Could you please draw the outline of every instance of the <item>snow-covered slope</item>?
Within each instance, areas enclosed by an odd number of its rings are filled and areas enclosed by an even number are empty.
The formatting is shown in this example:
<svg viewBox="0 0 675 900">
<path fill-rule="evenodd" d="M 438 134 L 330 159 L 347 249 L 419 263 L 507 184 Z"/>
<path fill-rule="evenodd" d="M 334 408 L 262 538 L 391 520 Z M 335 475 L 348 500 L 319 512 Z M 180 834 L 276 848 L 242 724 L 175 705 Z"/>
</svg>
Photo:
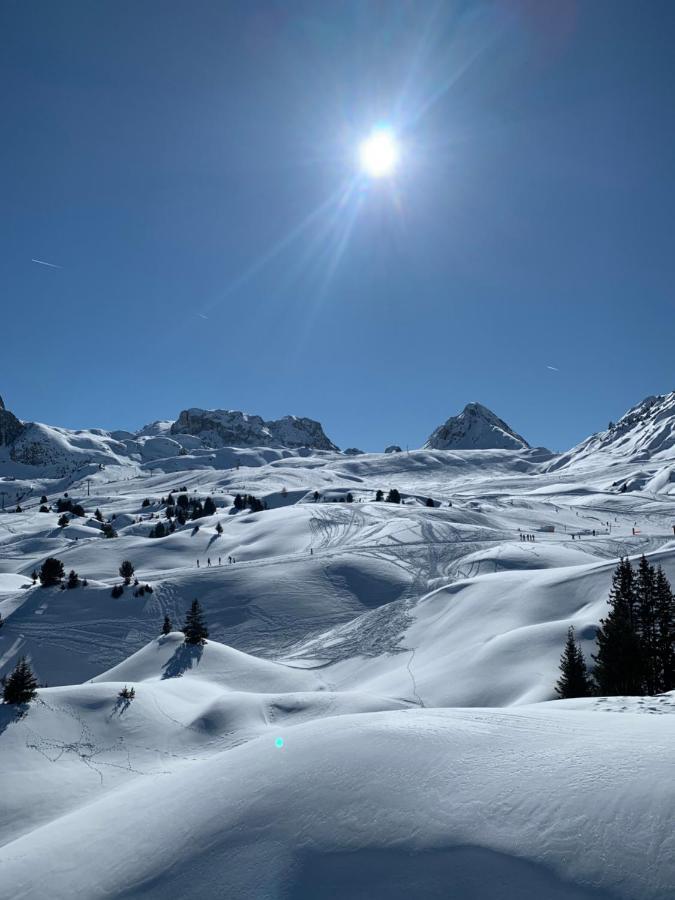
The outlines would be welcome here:
<svg viewBox="0 0 675 900">
<path fill-rule="evenodd" d="M 598 461 L 625 462 L 629 461 L 636 462 L 652 460 L 675 460 L 675 391 L 664 395 L 648 397 L 630 409 L 615 423 L 611 423 L 606 431 L 596 433 L 563 455 L 552 464 L 552 469 Z"/>
<path fill-rule="evenodd" d="M 236 897 L 245 900 L 393 900 L 461 898 L 575 900 L 670 900 L 675 882 L 670 748 L 675 737 L 675 696 L 551 702 L 567 627 L 574 625 L 588 659 L 618 557 L 646 554 L 675 581 L 675 499 L 666 436 L 631 455 L 634 444 L 597 448 L 579 464 L 554 469 L 549 451 L 514 446 L 351 455 L 283 446 L 206 447 L 200 435 L 171 432 L 171 422 L 158 422 L 138 432 L 78 432 L 27 425 L 57 456 L 41 467 L 12 460 L 10 447 L 0 448 L 0 597 L 0 674 L 26 654 L 44 686 L 24 716 L 0 704 L 0 898 Z M 216 510 L 157 539 L 150 533 L 167 519 L 167 497 L 185 493 L 192 499 L 214 499 Z M 177 628 L 194 598 L 202 604 L 211 637 L 203 647 L 187 647 L 178 631 L 158 637 L 165 614 Z M 89 582 L 72 589 L 34 587 L 30 574 L 52 555 Z M 131 559 L 144 592 L 130 584 L 118 598 L 110 595 L 123 559 Z M 86 512 L 59 528 L 56 506 L 65 493 Z M 236 494 L 258 497 L 262 511 L 234 510 Z M 106 539 L 95 509 L 115 527 L 117 537 Z M 130 703 L 117 696 L 125 683 L 137 692 Z M 377 501 L 396 487 L 401 504 Z"/>
<path fill-rule="evenodd" d="M 501 449 L 520 450 L 528 448 L 529 444 L 503 421 L 487 408 L 479 403 L 472 402 L 466 405 L 464 409 L 459 415 L 451 417 L 431 434 L 424 445 L 424 449 L 451 450 L 482 449 Z"/>
</svg>

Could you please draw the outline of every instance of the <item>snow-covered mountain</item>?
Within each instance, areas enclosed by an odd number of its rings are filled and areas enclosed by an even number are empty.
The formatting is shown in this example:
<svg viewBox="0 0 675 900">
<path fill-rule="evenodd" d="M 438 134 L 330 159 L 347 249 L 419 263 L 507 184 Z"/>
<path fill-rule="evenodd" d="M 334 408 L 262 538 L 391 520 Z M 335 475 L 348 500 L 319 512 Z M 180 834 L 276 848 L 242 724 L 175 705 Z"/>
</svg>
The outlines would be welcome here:
<svg viewBox="0 0 675 900">
<path fill-rule="evenodd" d="M 668 749 L 675 739 L 675 695 L 554 700 L 560 654 L 570 625 L 589 663 L 618 558 L 645 555 L 675 584 L 675 483 L 666 482 L 669 408 L 664 399 L 624 418 L 634 442 L 590 450 L 586 466 L 552 470 L 549 450 L 506 447 L 357 454 L 282 446 L 307 435 L 301 419 L 278 430 L 258 418 L 237 440 L 279 442 L 278 446 L 205 446 L 223 436 L 174 432 L 172 421 L 156 422 L 137 432 L 75 431 L 19 422 L 20 432 L 0 449 L 0 676 L 25 655 L 43 686 L 25 711 L 0 703 L 0 900 L 37 900 L 234 897 L 238 900 L 410 900 L 446 900 L 449 883 L 458 897 L 565 900 L 671 900 L 675 858 L 670 852 L 673 806 Z M 178 630 L 193 599 L 199 598 L 210 632 L 205 646 L 188 646 Z M 78 575 L 76 585 L 41 587 L 30 575 L 52 556 Z M 169 511 L 169 494 L 193 504 L 211 498 L 208 515 L 182 521 Z M 131 560 L 139 583 L 118 588 L 120 562 Z M 61 516 L 65 490 L 85 515 Z M 235 495 L 251 494 L 261 502 L 238 511 Z M 379 501 L 395 487 L 401 503 Z M 637 466 L 629 454 L 655 453 Z M 620 475 L 636 487 L 611 487 Z M 124 686 L 135 688 L 134 699 L 119 697 Z M 175 630 L 160 636 L 165 615 Z M 62 460 L 41 466 L 15 460 Z M 109 538 L 99 516 L 113 525 Z"/>
<path fill-rule="evenodd" d="M 501 449 L 522 450 L 530 447 L 526 440 L 514 431 L 488 408 L 477 402 L 470 402 L 459 415 L 451 417 L 431 434 L 424 445 L 424 449 L 451 450 L 484 449 Z"/>
<path fill-rule="evenodd" d="M 200 438 L 206 446 L 215 447 L 233 446 L 244 447 L 259 447 L 264 446 L 293 448 L 308 447 L 313 449 L 338 451 L 337 447 L 326 436 L 320 423 L 306 417 L 285 416 L 277 420 L 265 421 L 262 417 L 232 410 L 191 408 L 182 411 L 170 430 L 172 435 L 189 434 Z"/>
<path fill-rule="evenodd" d="M 675 460 L 675 391 L 662 395 L 648 397 L 630 409 L 615 423 L 610 423 L 607 430 L 595 433 L 570 450 L 563 454 L 550 465 L 552 469 L 596 461 L 614 462 L 619 461 L 636 463 L 651 460 Z"/>
</svg>

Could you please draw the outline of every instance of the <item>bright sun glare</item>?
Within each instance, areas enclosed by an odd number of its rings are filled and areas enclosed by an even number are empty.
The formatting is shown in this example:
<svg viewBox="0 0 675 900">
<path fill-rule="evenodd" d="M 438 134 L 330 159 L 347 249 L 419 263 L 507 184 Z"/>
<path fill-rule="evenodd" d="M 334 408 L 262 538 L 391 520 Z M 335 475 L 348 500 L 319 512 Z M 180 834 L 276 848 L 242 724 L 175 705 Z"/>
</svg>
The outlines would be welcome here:
<svg viewBox="0 0 675 900">
<path fill-rule="evenodd" d="M 380 178 L 393 174 L 399 159 L 399 149 L 395 137 L 389 129 L 378 129 L 362 142 L 359 148 L 359 160 L 361 169 L 372 178 Z"/>
</svg>

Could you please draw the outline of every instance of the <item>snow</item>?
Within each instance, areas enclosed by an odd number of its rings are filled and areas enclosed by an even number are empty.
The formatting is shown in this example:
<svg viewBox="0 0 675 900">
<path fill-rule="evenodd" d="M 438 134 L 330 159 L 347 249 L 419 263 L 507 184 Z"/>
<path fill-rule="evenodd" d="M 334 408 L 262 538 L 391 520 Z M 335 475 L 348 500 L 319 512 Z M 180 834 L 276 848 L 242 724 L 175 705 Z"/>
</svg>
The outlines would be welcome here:
<svg viewBox="0 0 675 900">
<path fill-rule="evenodd" d="M 468 404 L 458 416 L 450 418 L 430 435 L 425 445 L 425 449 L 457 450 L 464 449 L 501 449 L 520 450 L 529 447 L 528 443 L 490 410 L 481 404 L 474 402 Z"/>
<path fill-rule="evenodd" d="M 667 900 L 675 882 L 671 748 L 675 734 L 675 695 L 556 701 L 553 688 L 566 631 L 573 624 L 588 660 L 618 557 L 645 554 L 675 582 L 675 451 L 668 437 L 672 422 L 670 395 L 638 405 L 605 437 L 596 436 L 568 454 L 497 445 L 493 425 L 466 433 L 487 446 L 357 455 L 282 446 L 207 447 L 198 435 L 172 433 L 171 421 L 156 422 L 138 432 L 72 432 L 47 426 L 28 426 L 45 456 L 40 464 L 16 460 L 4 446 L 0 476 L 8 507 L 0 515 L 0 673 L 7 673 L 25 653 L 44 686 L 24 714 L 0 704 L 0 898 L 227 897 L 295 900 L 433 898 L 457 897 Z M 184 487 L 191 496 L 214 498 L 217 512 L 157 540 L 148 535 L 164 513 L 160 500 Z M 177 628 L 194 597 L 202 604 L 211 635 L 204 646 L 188 647 L 179 631 L 158 635 L 167 613 Z M 73 590 L 33 586 L 30 573 L 53 555 L 89 581 Z M 129 558 L 152 593 L 111 598 L 121 560 Z M 38 512 L 43 492 L 51 505 L 65 491 L 87 511 L 62 530 L 57 512 Z M 234 511 L 236 493 L 254 494 L 269 506 L 263 512 Z M 92 515 L 96 507 L 113 520 L 119 537 L 107 540 Z M 375 502 L 375 492 L 398 488 L 402 504 Z M 303 424 L 296 419 L 284 423 L 288 445 Z M 126 703 L 118 696 L 124 685 L 135 688 L 136 698 Z"/>
</svg>

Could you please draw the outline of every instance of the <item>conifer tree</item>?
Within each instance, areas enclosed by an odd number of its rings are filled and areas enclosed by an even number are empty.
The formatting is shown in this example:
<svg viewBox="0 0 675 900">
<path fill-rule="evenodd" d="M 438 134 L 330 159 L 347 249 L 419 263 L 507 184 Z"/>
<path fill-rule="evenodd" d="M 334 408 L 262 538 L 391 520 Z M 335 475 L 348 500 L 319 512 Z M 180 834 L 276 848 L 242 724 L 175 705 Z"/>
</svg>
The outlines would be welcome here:
<svg viewBox="0 0 675 900">
<path fill-rule="evenodd" d="M 60 528 L 63 528 L 69 525 L 69 520 L 68 516 L 64 513 L 59 518 L 57 523 Z"/>
<path fill-rule="evenodd" d="M 396 488 L 392 488 L 388 493 L 386 500 L 386 502 L 400 504 L 401 500 L 400 493 Z"/>
<path fill-rule="evenodd" d="M 192 645 L 203 644 L 208 636 L 208 630 L 203 615 L 202 609 L 199 601 L 195 599 L 192 603 L 190 609 L 187 613 L 182 630 L 185 635 L 185 642 Z"/>
<path fill-rule="evenodd" d="M 660 565 L 656 570 L 655 581 L 655 595 L 657 634 L 656 643 L 657 668 L 659 676 L 658 692 L 663 692 L 675 689 L 675 598 L 671 587 Z"/>
<path fill-rule="evenodd" d="M 94 516 L 98 522 L 103 522 L 103 516 L 99 508 L 98 507 L 95 511 Z"/>
<path fill-rule="evenodd" d="M 169 616 L 166 613 L 165 615 L 162 627 L 162 633 L 165 635 L 169 634 L 173 629 L 173 625 Z"/>
<path fill-rule="evenodd" d="M 68 589 L 73 589 L 78 587 L 80 583 L 79 577 L 75 570 L 71 570 L 68 576 L 67 585 L 66 585 Z"/>
<path fill-rule="evenodd" d="M 40 580 L 43 587 L 47 587 L 59 584 L 64 577 L 65 573 L 63 564 L 59 559 L 48 557 L 41 567 L 39 575 Z"/>
<path fill-rule="evenodd" d="M 375 499 L 376 502 L 380 502 L 384 499 L 384 494 L 382 490 L 378 489 L 376 492 Z"/>
<path fill-rule="evenodd" d="M 23 655 L 18 661 L 15 668 L 4 684 L 3 699 L 7 704 L 24 704 L 29 702 L 37 695 L 37 682 L 29 664 Z"/>
<path fill-rule="evenodd" d="M 635 595 L 633 573 L 629 560 L 622 559 L 615 570 L 609 600 L 610 609 L 606 619 L 601 619 L 597 635 L 598 651 L 594 657 L 595 663 L 594 676 L 600 695 L 638 695 L 642 693 L 643 673 L 642 646 L 634 623 L 636 618 L 635 607 Z"/>
<path fill-rule="evenodd" d="M 223 533 L 223 528 L 220 522 L 218 522 L 215 529 L 216 531 L 219 535 Z"/>
<path fill-rule="evenodd" d="M 637 613 L 635 625 L 640 639 L 643 668 L 643 692 L 652 695 L 658 692 L 660 680 L 657 647 L 656 573 L 643 554 L 638 565 L 635 581 L 636 607 Z"/>
<path fill-rule="evenodd" d="M 128 560 L 124 560 L 119 567 L 119 575 L 123 578 L 126 585 L 129 585 L 134 574 L 135 570 L 133 564 Z"/>
<path fill-rule="evenodd" d="M 570 627 L 568 631 L 566 644 L 560 660 L 560 669 L 561 675 L 555 687 L 559 697 L 563 699 L 590 696 L 593 692 L 582 651 L 576 640 L 574 628 Z"/>
<path fill-rule="evenodd" d="M 208 516 L 212 515 L 216 513 L 216 505 L 212 498 L 209 495 L 204 502 L 203 512 L 204 516 Z"/>
</svg>

